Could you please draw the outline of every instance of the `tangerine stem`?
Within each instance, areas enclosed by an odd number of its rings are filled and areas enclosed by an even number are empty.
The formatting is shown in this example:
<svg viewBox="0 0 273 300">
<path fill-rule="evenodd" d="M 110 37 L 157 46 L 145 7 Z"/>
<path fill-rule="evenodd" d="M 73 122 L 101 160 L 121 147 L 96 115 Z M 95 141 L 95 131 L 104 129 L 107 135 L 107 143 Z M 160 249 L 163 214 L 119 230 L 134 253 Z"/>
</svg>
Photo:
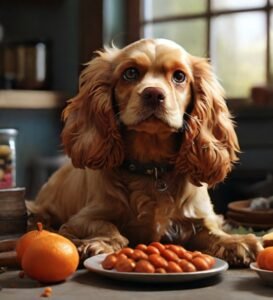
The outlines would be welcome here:
<svg viewBox="0 0 273 300">
<path fill-rule="evenodd" d="M 41 222 L 37 222 L 37 227 L 38 231 L 42 231 L 43 229 L 43 224 Z"/>
</svg>

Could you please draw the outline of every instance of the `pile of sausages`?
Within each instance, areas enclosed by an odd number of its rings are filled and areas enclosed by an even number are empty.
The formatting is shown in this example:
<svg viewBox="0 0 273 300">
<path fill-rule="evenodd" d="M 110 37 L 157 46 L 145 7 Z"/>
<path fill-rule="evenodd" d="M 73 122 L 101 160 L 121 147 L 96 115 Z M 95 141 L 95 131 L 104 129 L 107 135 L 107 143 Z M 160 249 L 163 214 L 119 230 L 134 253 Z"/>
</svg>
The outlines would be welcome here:
<svg viewBox="0 0 273 300">
<path fill-rule="evenodd" d="M 172 273 L 193 272 L 207 270 L 211 269 L 215 263 L 215 258 L 211 256 L 198 251 L 190 252 L 181 246 L 172 244 L 165 245 L 158 242 L 153 242 L 149 245 L 141 244 L 137 245 L 135 249 L 127 247 L 106 256 L 102 263 L 102 267 L 107 270 L 111 270 L 113 269 L 119 272 L 128 272 L 151 273 Z"/>
</svg>

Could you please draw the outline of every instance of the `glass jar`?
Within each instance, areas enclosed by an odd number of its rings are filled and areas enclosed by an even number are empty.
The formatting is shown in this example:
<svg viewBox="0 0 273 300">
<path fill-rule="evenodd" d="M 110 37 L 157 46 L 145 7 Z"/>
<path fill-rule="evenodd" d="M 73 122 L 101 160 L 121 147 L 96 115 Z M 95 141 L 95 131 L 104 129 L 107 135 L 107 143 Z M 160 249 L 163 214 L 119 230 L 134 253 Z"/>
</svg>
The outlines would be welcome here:
<svg viewBox="0 0 273 300">
<path fill-rule="evenodd" d="M 16 186 L 16 139 L 18 132 L 16 129 L 11 128 L 7 128 L 5 129 L 0 129 L 0 189 L 10 188 Z"/>
</svg>

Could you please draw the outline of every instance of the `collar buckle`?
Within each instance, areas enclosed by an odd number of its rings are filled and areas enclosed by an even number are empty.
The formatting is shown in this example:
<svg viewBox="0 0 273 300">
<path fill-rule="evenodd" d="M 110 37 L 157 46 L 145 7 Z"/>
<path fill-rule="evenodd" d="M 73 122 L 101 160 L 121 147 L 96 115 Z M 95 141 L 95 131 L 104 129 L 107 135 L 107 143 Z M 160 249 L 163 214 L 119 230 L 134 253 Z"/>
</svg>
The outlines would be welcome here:
<svg viewBox="0 0 273 300">
<path fill-rule="evenodd" d="M 165 180 L 161 179 L 161 175 L 166 173 L 172 171 L 174 167 L 172 164 L 159 164 L 155 163 L 141 164 L 135 161 L 124 161 L 123 166 L 126 169 L 130 172 L 137 174 L 151 176 L 155 177 L 154 178 L 154 183 L 155 187 L 158 191 L 163 192 L 167 190 L 168 189 L 168 185 Z"/>
</svg>

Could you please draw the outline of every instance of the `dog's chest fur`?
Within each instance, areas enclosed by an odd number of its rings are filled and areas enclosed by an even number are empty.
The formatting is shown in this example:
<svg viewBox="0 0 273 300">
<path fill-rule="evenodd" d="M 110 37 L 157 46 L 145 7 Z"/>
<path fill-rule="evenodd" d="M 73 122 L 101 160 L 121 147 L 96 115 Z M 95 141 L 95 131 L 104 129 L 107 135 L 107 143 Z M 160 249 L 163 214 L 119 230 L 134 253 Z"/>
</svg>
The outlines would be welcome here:
<svg viewBox="0 0 273 300">
<path fill-rule="evenodd" d="M 127 188 L 127 203 L 129 207 L 126 217 L 120 230 L 129 240 L 132 244 L 143 243 L 148 243 L 152 241 L 156 241 L 163 240 L 167 242 L 181 241 L 184 239 L 188 239 L 191 233 L 192 229 L 191 223 L 181 214 L 183 203 L 181 195 L 181 188 L 182 182 L 175 182 L 168 177 L 164 178 L 168 186 L 167 190 L 163 191 L 159 191 L 156 187 L 156 180 L 151 176 L 134 176 L 126 175 L 124 182 Z"/>
</svg>

